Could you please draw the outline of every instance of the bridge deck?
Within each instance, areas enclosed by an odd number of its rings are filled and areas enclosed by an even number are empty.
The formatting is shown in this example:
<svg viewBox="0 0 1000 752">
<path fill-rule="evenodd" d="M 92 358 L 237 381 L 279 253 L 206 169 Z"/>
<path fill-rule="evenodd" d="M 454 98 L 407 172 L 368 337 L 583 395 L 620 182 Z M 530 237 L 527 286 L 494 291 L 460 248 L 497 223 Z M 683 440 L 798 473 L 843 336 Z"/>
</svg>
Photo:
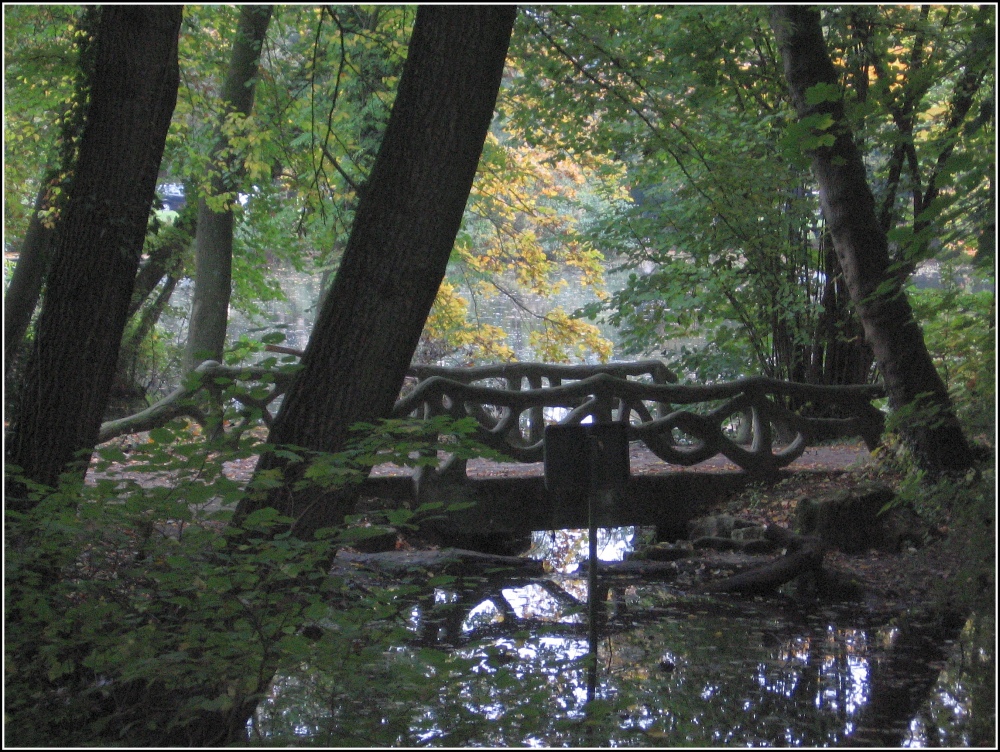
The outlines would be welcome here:
<svg viewBox="0 0 1000 752">
<path fill-rule="evenodd" d="M 586 499 L 562 499 L 545 488 L 543 463 L 498 463 L 478 459 L 469 461 L 466 474 L 457 482 L 433 483 L 422 495 L 423 501 L 474 502 L 475 507 L 429 524 L 453 545 L 479 550 L 475 541 L 516 538 L 532 530 L 587 527 Z M 741 491 L 760 478 L 719 456 L 686 468 L 665 463 L 638 441 L 630 445 L 630 479 L 613 503 L 603 503 L 597 513 L 599 526 L 608 527 L 637 524 L 655 526 L 664 541 L 686 536 L 687 523 L 715 503 Z M 801 470 L 836 471 L 871 460 L 867 449 L 861 443 L 824 446 L 809 449 L 789 466 L 772 474 L 773 480 Z M 362 496 L 412 500 L 414 492 L 410 469 L 384 465 L 377 467 L 362 489 Z"/>
<path fill-rule="evenodd" d="M 808 448 L 803 455 L 787 466 L 786 470 L 792 472 L 805 469 L 820 470 L 841 470 L 853 466 L 861 466 L 871 461 L 872 457 L 863 442 L 857 442 Z M 718 455 L 695 465 L 687 467 L 668 464 L 639 442 L 631 442 L 629 449 L 631 474 L 635 476 L 687 472 L 740 472 L 740 468 L 722 455 Z M 467 466 L 467 475 L 471 478 L 512 477 L 543 476 L 543 463 L 499 463 L 484 459 L 471 459 Z M 410 475 L 411 469 L 388 464 L 375 467 L 372 473 L 372 477 L 386 477 Z"/>
</svg>

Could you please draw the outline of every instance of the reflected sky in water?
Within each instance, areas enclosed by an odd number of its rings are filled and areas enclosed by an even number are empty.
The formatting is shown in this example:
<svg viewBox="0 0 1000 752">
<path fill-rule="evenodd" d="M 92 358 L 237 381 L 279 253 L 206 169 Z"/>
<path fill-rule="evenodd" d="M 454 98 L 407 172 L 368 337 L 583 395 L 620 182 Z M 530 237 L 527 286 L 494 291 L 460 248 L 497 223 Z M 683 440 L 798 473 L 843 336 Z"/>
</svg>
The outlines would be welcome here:
<svg viewBox="0 0 1000 752">
<path fill-rule="evenodd" d="M 532 553 L 549 557 L 551 575 L 544 580 L 481 586 L 471 595 L 439 586 L 399 611 L 413 642 L 375 653 L 378 659 L 362 689 L 351 690 L 359 672 L 302 665 L 279 678 L 270 697 L 260 706 L 255 731 L 270 743 L 365 744 L 440 746 L 679 746 L 685 745 L 784 746 L 835 746 L 865 720 L 875 674 L 888 663 L 897 637 L 895 628 L 870 624 L 850 610 L 830 608 L 809 614 L 784 601 L 683 597 L 658 584 L 613 582 L 609 589 L 599 644 L 596 702 L 587 704 L 587 680 L 586 579 L 569 575 L 587 554 L 586 532 L 537 533 Z M 937 707 L 910 723 L 909 747 L 928 745 L 928 727 L 940 744 L 940 719 L 960 716 L 969 703 L 951 684 L 936 689 Z M 599 549 L 602 560 L 619 560 L 643 531 L 625 528 L 601 532 Z"/>
</svg>

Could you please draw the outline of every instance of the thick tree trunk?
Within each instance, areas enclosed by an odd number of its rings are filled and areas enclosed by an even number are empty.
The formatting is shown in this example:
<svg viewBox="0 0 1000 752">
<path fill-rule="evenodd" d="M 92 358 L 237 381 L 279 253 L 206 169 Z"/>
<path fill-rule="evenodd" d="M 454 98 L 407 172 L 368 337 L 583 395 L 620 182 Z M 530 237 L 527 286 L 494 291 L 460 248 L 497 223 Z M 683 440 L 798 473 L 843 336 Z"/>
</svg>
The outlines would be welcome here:
<svg viewBox="0 0 1000 752">
<path fill-rule="evenodd" d="M 270 436 L 271 444 L 290 444 L 316 451 L 334 451 L 343 445 L 353 422 L 388 416 L 401 386 L 453 246 L 493 112 L 516 10 L 513 6 L 420 6 L 392 114 L 366 191 L 360 202 L 345 256 L 303 357 L 303 368 L 287 394 Z M 236 524 L 253 510 L 270 505 L 298 519 L 294 533 L 307 538 L 318 528 L 341 522 L 354 498 L 294 487 L 307 466 L 284 463 L 285 485 L 267 496 L 247 496 L 237 509 Z M 257 690 L 228 711 L 208 712 L 157 742 L 185 746 L 202 746 L 243 741 L 246 724 L 277 666 L 270 664 L 262 668 Z M 264 454 L 257 473 L 284 464 L 272 454 Z"/>
<path fill-rule="evenodd" d="M 315 451 L 336 451 L 344 446 L 351 424 L 388 417 L 401 387 L 452 250 L 493 113 L 516 9 L 512 6 L 420 6 L 391 119 L 360 205 L 345 255 L 302 360 L 303 368 L 285 399 L 269 438 L 273 445 L 289 444 Z M 308 538 L 315 529 L 340 523 L 354 499 L 316 491 L 292 491 L 293 485 L 305 470 L 305 462 L 291 467 L 270 453 L 262 458 L 257 472 L 285 464 L 285 485 L 265 498 L 247 497 L 238 508 L 237 521 L 261 506 L 271 506 L 296 519 L 295 533 Z"/>
<path fill-rule="evenodd" d="M 234 216 L 230 200 L 222 211 L 212 210 L 203 195 L 199 201 L 195 248 L 195 283 L 188 337 L 184 357 L 184 368 L 189 371 L 206 359 L 221 360 L 226 337 L 231 291 Z M 249 6 L 242 6 L 229 68 L 221 92 L 223 121 L 231 113 L 247 116 L 252 108 L 261 49 L 270 19 L 273 6 Z M 237 191 L 240 172 L 236 159 L 230 157 L 212 180 L 212 196 Z M 224 130 L 220 127 L 219 139 L 213 155 L 214 160 L 228 146 Z"/>
<path fill-rule="evenodd" d="M 47 289 L 6 455 L 7 462 L 20 466 L 28 479 L 52 486 L 73 462 L 82 476 L 98 433 L 122 337 L 166 135 L 174 107 L 178 82 L 177 42 L 182 13 L 181 6 L 103 6 L 96 42 L 96 63 L 89 108 L 72 185 L 56 230 Z M 23 509 L 30 503 L 18 483 L 8 483 L 8 505 Z"/>
<path fill-rule="evenodd" d="M 967 443 L 952 410 L 949 395 L 933 364 L 899 278 L 891 268 L 886 234 L 878 219 L 874 198 L 869 188 L 862 158 L 854 143 L 839 94 L 820 96 L 820 85 L 827 85 L 827 92 L 837 92 L 837 76 L 824 44 L 818 11 L 806 6 L 773 6 L 770 20 L 780 47 L 791 96 L 800 118 L 828 115 L 833 125 L 815 131 L 815 136 L 834 135 L 835 141 L 812 150 L 812 166 L 820 188 L 820 202 L 848 288 L 885 383 L 893 411 L 914 410 L 902 423 L 902 431 L 921 466 L 931 473 L 966 470 L 973 463 Z M 806 95 L 812 89 L 813 101 Z"/>
</svg>

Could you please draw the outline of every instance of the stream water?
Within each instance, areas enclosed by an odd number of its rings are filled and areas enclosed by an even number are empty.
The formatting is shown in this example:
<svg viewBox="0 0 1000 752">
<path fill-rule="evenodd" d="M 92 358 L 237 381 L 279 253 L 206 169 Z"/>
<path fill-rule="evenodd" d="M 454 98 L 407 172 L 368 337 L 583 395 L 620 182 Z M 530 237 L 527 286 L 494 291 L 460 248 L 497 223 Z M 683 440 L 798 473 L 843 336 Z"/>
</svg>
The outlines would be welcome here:
<svg viewBox="0 0 1000 752">
<path fill-rule="evenodd" d="M 396 590 L 397 628 L 381 646 L 355 634 L 356 654 L 291 668 L 279 676 L 253 722 L 253 735 L 264 744 L 451 746 L 839 746 L 851 735 L 879 746 L 968 746 L 990 740 L 992 704 L 976 705 L 970 692 L 993 673 L 992 620 L 971 619 L 952 642 L 929 642 L 850 605 L 802 606 L 788 599 L 694 597 L 655 583 L 608 581 L 598 590 L 602 605 L 594 673 L 586 622 L 587 579 L 572 572 L 587 553 L 586 531 L 536 532 L 531 557 L 545 557 L 547 576 L 532 579 L 480 580 L 465 586 L 441 580 L 420 586 L 401 586 Z M 600 530 L 597 547 L 602 561 L 620 560 L 634 545 L 640 529 Z"/>
</svg>

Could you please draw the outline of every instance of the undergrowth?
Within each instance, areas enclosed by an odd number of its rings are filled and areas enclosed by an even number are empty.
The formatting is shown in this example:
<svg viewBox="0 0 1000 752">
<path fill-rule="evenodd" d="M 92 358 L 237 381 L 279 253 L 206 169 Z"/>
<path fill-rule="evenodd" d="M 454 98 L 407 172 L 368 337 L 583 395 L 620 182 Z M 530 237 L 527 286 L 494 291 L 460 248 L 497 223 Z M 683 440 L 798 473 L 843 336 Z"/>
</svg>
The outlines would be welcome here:
<svg viewBox="0 0 1000 752">
<path fill-rule="evenodd" d="M 89 486 L 69 478 L 56 490 L 33 486 L 34 506 L 26 513 L 6 511 L 5 646 L 5 736 L 10 746 L 183 745 L 183 729 L 207 716 L 241 718 L 241 709 L 265 696 L 275 667 L 308 663 L 334 667 L 347 687 L 347 677 L 369 676 L 397 638 L 405 587 L 358 587 L 324 569 L 331 549 L 383 531 L 379 526 L 329 528 L 307 542 L 286 533 L 289 522 L 270 507 L 250 515 L 239 530 L 227 522 L 244 489 L 223 473 L 224 463 L 268 449 L 249 438 L 234 450 L 211 445 L 179 422 L 151 432 L 149 443 L 137 445 L 127 457 L 118 447 L 108 447 L 96 464 L 98 470 L 118 469 Z M 438 451 L 490 453 L 470 440 L 471 422 L 437 421 L 392 421 L 365 427 L 358 440 L 342 453 L 324 456 L 312 476 L 316 483 L 339 488 L 362 480 L 371 466 L 386 461 L 407 464 L 436 464 Z M 439 503 L 391 511 L 393 527 L 405 529 L 446 510 Z M 402 703 L 413 699 L 398 685 Z M 393 744 L 395 736 L 368 740 Z"/>
</svg>

